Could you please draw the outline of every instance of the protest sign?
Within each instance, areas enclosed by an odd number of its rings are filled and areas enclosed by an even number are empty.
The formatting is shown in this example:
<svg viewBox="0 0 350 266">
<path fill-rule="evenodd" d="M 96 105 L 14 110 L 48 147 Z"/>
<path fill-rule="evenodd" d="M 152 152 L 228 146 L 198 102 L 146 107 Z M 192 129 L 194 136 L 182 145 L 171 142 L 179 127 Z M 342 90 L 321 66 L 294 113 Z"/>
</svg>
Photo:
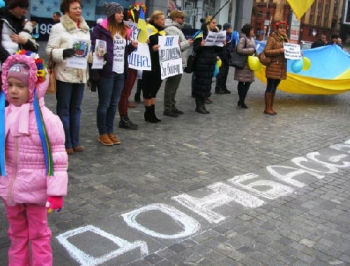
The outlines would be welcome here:
<svg viewBox="0 0 350 266">
<path fill-rule="evenodd" d="M 151 61 L 149 48 L 148 44 L 138 43 L 138 46 L 136 50 L 131 53 L 128 57 L 129 68 L 131 68 L 137 70 L 151 70 Z"/>
<path fill-rule="evenodd" d="M 102 69 L 104 64 L 104 56 L 107 51 L 107 45 L 106 41 L 96 39 L 95 46 L 95 50 L 93 54 L 93 63 L 91 68 L 94 69 Z"/>
<path fill-rule="evenodd" d="M 301 53 L 300 46 L 299 44 L 285 43 L 284 44 L 284 54 L 286 59 L 297 60 L 301 59 L 302 57 Z"/>
<path fill-rule="evenodd" d="M 223 43 L 226 39 L 226 31 L 214 32 L 209 31 L 206 39 L 205 40 L 205 46 L 218 46 L 223 47 L 224 45 Z"/>
<path fill-rule="evenodd" d="M 175 36 L 159 36 L 159 42 L 158 42 L 160 46 L 159 51 L 159 57 L 161 69 L 161 79 L 163 80 L 169 77 L 184 73 L 183 72 L 182 63 L 181 50 L 179 46 L 179 36 L 177 35 Z"/>
<path fill-rule="evenodd" d="M 68 67 L 80 69 L 86 69 L 87 67 L 87 59 L 88 53 L 90 49 L 90 44 L 91 44 L 90 40 L 82 39 L 71 39 L 70 48 L 73 48 L 75 53 L 74 52 L 74 56 L 67 58 L 66 62 L 66 66 Z"/>
</svg>

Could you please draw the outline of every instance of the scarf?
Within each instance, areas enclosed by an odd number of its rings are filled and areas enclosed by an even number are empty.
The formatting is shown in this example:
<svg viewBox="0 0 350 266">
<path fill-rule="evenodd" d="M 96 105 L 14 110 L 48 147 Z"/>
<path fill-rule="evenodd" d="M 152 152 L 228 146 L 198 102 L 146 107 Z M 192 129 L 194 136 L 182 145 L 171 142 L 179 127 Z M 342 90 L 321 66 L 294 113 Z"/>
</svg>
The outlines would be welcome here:
<svg viewBox="0 0 350 266">
<path fill-rule="evenodd" d="M 164 27 L 159 27 L 161 26 L 154 25 L 150 23 L 147 26 L 151 31 L 150 35 L 154 35 L 158 33 L 159 35 L 163 36 L 167 35 L 166 34 L 164 30 Z"/>
</svg>

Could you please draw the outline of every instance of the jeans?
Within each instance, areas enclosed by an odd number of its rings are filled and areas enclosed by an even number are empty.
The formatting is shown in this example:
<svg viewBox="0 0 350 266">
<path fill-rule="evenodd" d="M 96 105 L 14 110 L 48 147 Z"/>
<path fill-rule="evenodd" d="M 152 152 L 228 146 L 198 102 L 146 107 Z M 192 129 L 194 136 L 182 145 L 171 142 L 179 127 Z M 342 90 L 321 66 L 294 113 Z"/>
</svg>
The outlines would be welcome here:
<svg viewBox="0 0 350 266">
<path fill-rule="evenodd" d="M 281 80 L 277 79 L 269 79 L 268 77 L 267 82 L 266 93 L 275 93 L 278 86 Z"/>
<path fill-rule="evenodd" d="M 176 100 L 175 99 L 176 93 L 180 83 L 182 77 L 182 73 L 178 75 L 172 76 L 167 78 L 164 89 L 164 109 L 170 111 L 174 109 L 175 109 Z"/>
<path fill-rule="evenodd" d="M 81 109 L 80 107 L 83 99 L 85 84 L 81 83 L 68 83 L 57 80 L 57 84 L 56 99 L 57 100 L 56 111 L 62 122 L 64 128 L 65 136 L 65 148 L 71 148 L 79 146 L 80 123 L 81 113 Z"/>
<path fill-rule="evenodd" d="M 124 74 L 113 73 L 113 77 L 109 78 L 101 77 L 97 84 L 99 100 L 97 110 L 97 125 L 100 135 L 105 134 L 113 133 L 113 128 L 115 116 L 117 111 L 117 107 L 124 84 Z"/>
</svg>

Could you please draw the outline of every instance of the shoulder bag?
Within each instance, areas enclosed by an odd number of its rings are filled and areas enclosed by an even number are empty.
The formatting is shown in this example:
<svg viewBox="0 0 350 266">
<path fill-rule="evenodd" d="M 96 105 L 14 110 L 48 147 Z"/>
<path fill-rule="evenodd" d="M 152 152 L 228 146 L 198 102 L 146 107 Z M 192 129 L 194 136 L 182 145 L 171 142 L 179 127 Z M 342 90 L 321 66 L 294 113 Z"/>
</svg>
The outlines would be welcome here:
<svg viewBox="0 0 350 266">
<path fill-rule="evenodd" d="M 231 57 L 229 60 L 229 65 L 236 68 L 241 69 L 243 69 L 247 62 L 248 55 L 243 55 L 238 53 L 237 50 L 237 49 L 238 44 L 232 51 L 231 53 Z M 244 48 L 246 48 L 247 42 L 246 37 L 245 39 L 245 44 Z"/>
<path fill-rule="evenodd" d="M 196 59 L 196 53 L 193 51 L 191 55 L 190 54 L 187 60 L 187 65 L 184 69 L 184 72 L 189 74 L 193 73 L 195 69 Z"/>
<path fill-rule="evenodd" d="M 258 55 L 258 56 L 260 63 L 265 66 L 269 66 L 271 63 L 271 57 L 266 56 L 264 50 Z"/>
<path fill-rule="evenodd" d="M 55 68 L 55 62 L 53 61 L 52 54 L 53 48 L 50 52 L 48 67 L 49 79 L 49 85 L 47 89 L 46 93 L 51 94 L 57 93 L 56 92 L 56 85 Z"/>
</svg>

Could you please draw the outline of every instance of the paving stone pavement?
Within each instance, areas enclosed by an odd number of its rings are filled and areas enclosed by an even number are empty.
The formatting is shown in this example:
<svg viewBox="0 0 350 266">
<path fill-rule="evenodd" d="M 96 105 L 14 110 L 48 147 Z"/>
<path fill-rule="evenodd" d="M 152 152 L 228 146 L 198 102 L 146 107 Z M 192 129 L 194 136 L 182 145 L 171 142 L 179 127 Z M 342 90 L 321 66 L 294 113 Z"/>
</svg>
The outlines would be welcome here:
<svg viewBox="0 0 350 266">
<path fill-rule="evenodd" d="M 292 95 L 278 91 L 275 102 L 276 116 L 264 116 L 264 84 L 258 81 L 252 84 L 246 102 L 250 109 L 237 109 L 236 81 L 231 80 L 234 72 L 230 69 L 228 86 L 233 92 L 229 95 L 212 95 L 213 104 L 206 106 L 211 113 L 207 116 L 194 112 L 194 100 L 190 96 L 190 75 L 184 74 L 177 97 L 177 107 L 186 113 L 178 118 L 163 117 L 163 85 L 157 98 L 156 113 L 163 122 L 155 124 L 146 123 L 143 119 L 144 107 L 129 109 L 129 117 L 140 126 L 138 131 L 131 131 L 118 128 L 119 117 L 116 118 L 115 131 L 121 142 L 120 146 L 106 147 L 98 143 L 95 114 L 97 103 L 97 94 L 89 91 L 85 92 L 82 108 L 81 143 L 86 149 L 69 157 L 69 191 L 63 211 L 49 216 L 53 237 L 54 265 L 156 265 L 160 266 L 185 265 L 350 265 L 350 186 L 349 177 L 350 165 L 348 157 L 350 146 L 345 143 L 350 137 L 349 108 L 350 94 L 332 95 Z M 0 265 L 7 265 L 7 251 L 10 243 L 7 237 L 7 223 L 2 204 L 0 210 Z M 91 228 L 66 238 L 72 245 L 67 249 L 57 237 L 77 228 Z M 199 199 L 192 209 L 180 201 L 187 196 Z M 51 110 L 55 110 L 55 95 L 47 95 L 46 104 Z M 267 181 L 280 184 L 279 190 L 271 191 Z M 262 181 L 249 189 L 252 180 Z M 176 218 L 172 215 L 177 212 L 187 215 Z M 182 233 L 183 237 L 167 237 Z M 247 177 L 239 180 L 232 177 L 243 176 Z M 118 242 L 113 236 L 128 242 Z M 132 213 L 145 207 L 144 212 Z M 79 256 L 79 249 L 87 255 Z M 197 207 L 205 202 L 203 210 Z M 149 228 L 148 233 L 141 228 Z M 171 214 L 165 212 L 169 207 Z"/>
</svg>

